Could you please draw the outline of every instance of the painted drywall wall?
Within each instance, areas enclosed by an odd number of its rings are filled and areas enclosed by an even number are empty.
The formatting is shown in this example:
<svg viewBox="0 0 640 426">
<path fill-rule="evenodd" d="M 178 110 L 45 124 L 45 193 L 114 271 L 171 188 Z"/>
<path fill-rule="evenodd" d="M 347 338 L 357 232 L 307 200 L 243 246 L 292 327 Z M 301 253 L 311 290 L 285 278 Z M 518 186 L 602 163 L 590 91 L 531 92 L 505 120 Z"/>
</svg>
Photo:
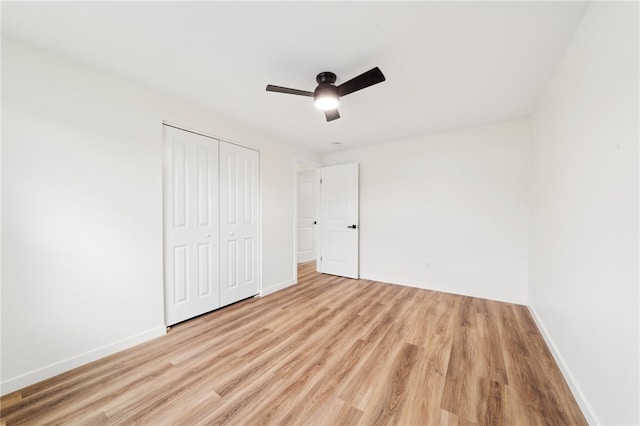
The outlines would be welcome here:
<svg viewBox="0 0 640 426">
<path fill-rule="evenodd" d="M 638 197 L 638 92 L 638 2 L 595 2 L 590 5 L 565 54 L 540 98 L 532 117 L 532 191 L 530 269 L 530 304 L 554 351 L 592 423 L 605 424 L 639 424 L 639 388 Z"/>
<path fill-rule="evenodd" d="M 524 119 L 504 123 L 432 135 L 364 148 L 325 154 L 324 159 L 326 165 L 356 162 L 360 163 L 360 275 L 364 278 L 492 299 L 520 303 L 526 302 L 528 241 L 528 171 L 530 130 L 528 120 Z"/>
<path fill-rule="evenodd" d="M 162 120 L 261 150 L 263 289 L 280 288 L 295 282 L 295 263 L 293 221 L 294 157 L 304 157 L 307 153 L 236 124 L 196 106 L 157 93 L 5 38 L 2 42 L 2 338 L 2 390 L 3 394 L 134 344 L 164 334 L 162 258 Z"/>
</svg>

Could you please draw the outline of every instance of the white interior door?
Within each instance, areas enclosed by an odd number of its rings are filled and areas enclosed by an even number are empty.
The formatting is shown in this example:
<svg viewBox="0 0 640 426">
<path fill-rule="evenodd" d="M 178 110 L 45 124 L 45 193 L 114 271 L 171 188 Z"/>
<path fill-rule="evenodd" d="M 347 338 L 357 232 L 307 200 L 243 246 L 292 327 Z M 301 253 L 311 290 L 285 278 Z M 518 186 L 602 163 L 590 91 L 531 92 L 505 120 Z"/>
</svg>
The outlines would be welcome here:
<svg viewBox="0 0 640 426">
<path fill-rule="evenodd" d="M 260 248 L 259 227 L 259 153 L 254 150 L 220 141 L 220 301 L 222 306 L 258 294 L 260 290 L 259 252 Z"/>
<path fill-rule="evenodd" d="M 297 263 L 310 261 L 316 259 L 316 248 L 317 244 L 316 235 L 316 230 L 317 192 L 316 188 L 318 180 L 316 169 L 297 172 Z"/>
<path fill-rule="evenodd" d="M 321 168 L 321 177 L 320 192 L 321 204 L 319 225 L 320 229 L 320 260 L 317 265 L 318 272 L 354 278 L 358 278 L 359 274 L 359 171 L 358 164 L 349 164 Z"/>
<path fill-rule="evenodd" d="M 164 271 L 165 293 L 165 319 L 168 326 L 210 311 L 219 307 L 219 262 L 218 187 L 218 141 L 210 138 L 164 125 L 164 174 L 163 178 L 164 198 Z"/>
</svg>

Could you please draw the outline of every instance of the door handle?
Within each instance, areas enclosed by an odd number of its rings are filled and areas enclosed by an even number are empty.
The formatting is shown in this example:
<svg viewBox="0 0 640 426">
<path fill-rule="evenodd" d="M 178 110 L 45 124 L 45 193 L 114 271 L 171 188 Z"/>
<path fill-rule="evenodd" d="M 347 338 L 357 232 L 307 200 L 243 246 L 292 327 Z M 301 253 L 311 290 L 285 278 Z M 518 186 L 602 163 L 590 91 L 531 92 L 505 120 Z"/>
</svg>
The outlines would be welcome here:
<svg viewBox="0 0 640 426">
<path fill-rule="evenodd" d="M 357 229 L 357 225 L 354 224 L 354 225 L 347 226 L 347 228 L 353 229 Z"/>
</svg>

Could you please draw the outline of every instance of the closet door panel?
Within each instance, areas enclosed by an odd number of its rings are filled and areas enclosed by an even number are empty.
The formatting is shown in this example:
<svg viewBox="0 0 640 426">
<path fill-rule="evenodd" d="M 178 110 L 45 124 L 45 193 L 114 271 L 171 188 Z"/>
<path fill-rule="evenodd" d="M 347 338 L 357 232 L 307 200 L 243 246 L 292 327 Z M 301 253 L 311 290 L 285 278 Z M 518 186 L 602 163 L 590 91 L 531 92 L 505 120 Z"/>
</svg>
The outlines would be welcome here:
<svg viewBox="0 0 640 426">
<path fill-rule="evenodd" d="M 259 155 L 257 151 L 220 141 L 219 147 L 220 159 L 220 262 L 221 266 L 220 281 L 220 302 L 222 306 L 258 294 L 260 289 L 259 272 L 259 228 L 258 224 L 259 212 Z"/>
<path fill-rule="evenodd" d="M 163 178 L 164 198 L 164 270 L 165 292 L 165 323 L 171 325 L 210 311 L 220 307 L 219 292 L 219 222 L 218 141 L 210 138 L 164 125 L 164 174 Z"/>
</svg>

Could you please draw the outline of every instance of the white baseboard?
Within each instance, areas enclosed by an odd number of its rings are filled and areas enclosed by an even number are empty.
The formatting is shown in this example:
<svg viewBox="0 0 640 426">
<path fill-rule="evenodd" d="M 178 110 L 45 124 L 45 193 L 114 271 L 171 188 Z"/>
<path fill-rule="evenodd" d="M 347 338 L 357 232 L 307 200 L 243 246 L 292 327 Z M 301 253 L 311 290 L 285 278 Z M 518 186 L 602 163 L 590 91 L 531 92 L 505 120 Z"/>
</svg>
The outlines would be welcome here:
<svg viewBox="0 0 640 426">
<path fill-rule="evenodd" d="M 267 295 L 271 294 L 289 287 L 296 284 L 298 282 L 294 279 L 292 279 L 268 288 L 264 289 L 260 292 L 260 296 L 263 297 Z"/>
<path fill-rule="evenodd" d="M 555 360 L 572 392 L 588 423 L 592 425 L 597 425 L 601 424 L 592 407 L 589 403 L 564 360 L 553 340 L 549 334 L 537 312 L 532 306 L 527 306 Z"/>
<path fill-rule="evenodd" d="M 365 274 L 360 276 L 361 279 L 366 279 L 390 284 L 401 285 L 435 291 L 485 299 L 515 304 L 526 305 L 526 300 L 516 297 L 512 298 L 504 297 L 501 295 L 460 287 L 439 284 L 432 282 L 425 283 L 408 280 L 399 280 L 389 277 Z"/>
<path fill-rule="evenodd" d="M 304 263 L 317 260 L 316 259 L 316 257 L 315 253 L 308 253 L 306 254 L 298 255 L 297 259 L 297 263 L 300 264 L 300 263 Z"/>
<path fill-rule="evenodd" d="M 166 334 L 166 326 L 160 326 L 121 340 L 86 352 L 56 363 L 46 366 L 0 383 L 0 395 L 4 395 L 31 385 L 99 359 L 147 341 Z"/>
</svg>

